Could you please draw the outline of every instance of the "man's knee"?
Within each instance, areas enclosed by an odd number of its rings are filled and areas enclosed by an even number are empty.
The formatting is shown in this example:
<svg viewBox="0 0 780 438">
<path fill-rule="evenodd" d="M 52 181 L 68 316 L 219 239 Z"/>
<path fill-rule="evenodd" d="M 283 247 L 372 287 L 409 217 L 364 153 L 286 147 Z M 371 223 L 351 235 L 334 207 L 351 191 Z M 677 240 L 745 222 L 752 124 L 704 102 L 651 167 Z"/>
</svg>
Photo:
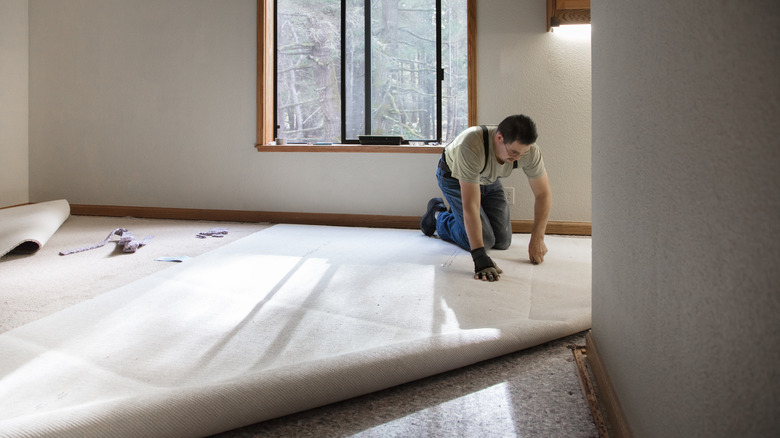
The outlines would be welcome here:
<svg viewBox="0 0 780 438">
<path fill-rule="evenodd" d="M 502 250 L 508 249 L 511 245 L 512 241 L 512 236 L 511 232 L 504 232 L 506 233 L 494 234 L 494 244 L 492 248 Z"/>
<path fill-rule="evenodd" d="M 492 248 L 495 249 L 500 250 L 504 250 L 508 249 L 511 245 L 511 239 L 507 240 L 504 240 L 495 242 Z"/>
</svg>

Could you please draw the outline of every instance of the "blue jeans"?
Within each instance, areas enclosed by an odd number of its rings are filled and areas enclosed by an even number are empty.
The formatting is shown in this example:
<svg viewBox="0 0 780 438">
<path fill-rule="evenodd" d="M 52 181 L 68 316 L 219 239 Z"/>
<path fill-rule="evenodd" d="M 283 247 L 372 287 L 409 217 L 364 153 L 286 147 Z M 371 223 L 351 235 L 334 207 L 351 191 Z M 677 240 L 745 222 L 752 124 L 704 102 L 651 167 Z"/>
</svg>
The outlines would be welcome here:
<svg viewBox="0 0 780 438">
<path fill-rule="evenodd" d="M 480 215 L 482 226 L 483 241 L 485 249 L 507 249 L 511 244 L 512 234 L 509 205 L 500 178 L 491 184 L 480 186 L 481 194 L 481 202 Z M 452 242 L 469 251 L 471 248 L 465 228 L 460 184 L 457 179 L 445 177 L 443 169 L 437 168 L 436 176 L 440 187 L 450 207 L 450 211 L 439 213 L 436 222 L 436 230 L 440 238 L 446 241 Z"/>
</svg>

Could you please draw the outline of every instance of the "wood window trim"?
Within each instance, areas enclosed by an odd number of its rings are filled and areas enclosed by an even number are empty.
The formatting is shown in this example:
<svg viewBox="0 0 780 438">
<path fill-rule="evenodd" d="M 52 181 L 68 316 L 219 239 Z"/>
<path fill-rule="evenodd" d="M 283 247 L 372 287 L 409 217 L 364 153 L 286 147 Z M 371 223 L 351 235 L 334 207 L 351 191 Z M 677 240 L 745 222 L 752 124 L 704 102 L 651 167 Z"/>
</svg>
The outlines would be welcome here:
<svg viewBox="0 0 780 438">
<path fill-rule="evenodd" d="M 369 153 L 441 153 L 443 146 L 373 146 L 351 145 L 269 145 L 273 140 L 273 132 L 274 108 L 273 104 L 274 46 L 273 42 L 274 22 L 274 0 L 257 0 L 257 115 L 256 126 L 257 132 L 255 148 L 260 152 L 346 152 Z M 477 125 L 476 48 L 476 0 L 467 0 L 467 33 L 468 83 L 467 87 L 468 111 L 468 126 Z"/>
</svg>

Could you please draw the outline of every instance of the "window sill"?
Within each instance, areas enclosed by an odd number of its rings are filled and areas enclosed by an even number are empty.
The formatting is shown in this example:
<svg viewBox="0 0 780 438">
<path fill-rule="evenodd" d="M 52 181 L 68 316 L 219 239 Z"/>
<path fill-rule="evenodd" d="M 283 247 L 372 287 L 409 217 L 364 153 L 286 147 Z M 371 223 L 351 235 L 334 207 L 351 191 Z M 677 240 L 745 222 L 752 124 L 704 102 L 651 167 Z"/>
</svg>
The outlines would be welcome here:
<svg viewBox="0 0 780 438">
<path fill-rule="evenodd" d="M 319 145 L 292 144 L 288 145 L 267 145 L 259 144 L 255 146 L 258 152 L 336 152 L 359 153 L 401 153 L 424 154 L 441 154 L 443 149 L 443 145 L 427 146 L 389 145 L 373 145 L 347 144 Z"/>
</svg>

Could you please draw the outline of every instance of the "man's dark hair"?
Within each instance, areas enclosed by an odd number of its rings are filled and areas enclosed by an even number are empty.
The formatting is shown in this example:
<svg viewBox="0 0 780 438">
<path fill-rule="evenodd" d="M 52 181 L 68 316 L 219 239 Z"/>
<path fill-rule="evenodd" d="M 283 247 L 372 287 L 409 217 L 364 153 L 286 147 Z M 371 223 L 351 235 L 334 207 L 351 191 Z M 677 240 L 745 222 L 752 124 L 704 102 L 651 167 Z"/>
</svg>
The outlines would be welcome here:
<svg viewBox="0 0 780 438">
<path fill-rule="evenodd" d="M 498 130 L 504 138 L 504 143 L 511 144 L 518 140 L 521 144 L 530 145 L 536 142 L 538 136 L 535 123 L 528 117 L 524 115 L 512 115 L 504 119 L 498 126 Z"/>
</svg>

